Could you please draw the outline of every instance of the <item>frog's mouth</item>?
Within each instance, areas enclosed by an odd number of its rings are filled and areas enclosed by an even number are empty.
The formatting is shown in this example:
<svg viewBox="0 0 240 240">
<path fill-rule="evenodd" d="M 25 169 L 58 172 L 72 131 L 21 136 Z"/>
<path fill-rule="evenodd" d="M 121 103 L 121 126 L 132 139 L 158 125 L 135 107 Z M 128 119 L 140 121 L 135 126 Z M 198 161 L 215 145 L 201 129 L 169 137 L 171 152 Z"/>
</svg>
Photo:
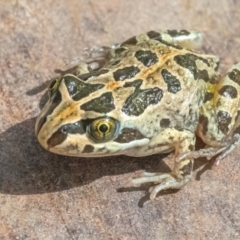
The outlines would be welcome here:
<svg viewBox="0 0 240 240">
<path fill-rule="evenodd" d="M 79 157 L 101 157 L 113 155 L 124 155 L 135 156 L 139 150 L 141 148 L 149 143 L 149 139 L 145 138 L 146 139 L 136 140 L 132 141 L 128 143 L 119 143 L 114 141 L 110 141 L 106 143 L 98 143 L 98 144 L 90 142 L 89 142 L 88 138 L 84 143 L 84 139 L 81 135 L 81 141 L 79 135 L 69 135 L 66 141 L 61 144 L 55 146 L 47 149 L 48 150 L 57 154 L 64 155 Z"/>
<path fill-rule="evenodd" d="M 174 150 L 174 147 L 166 144 L 151 144 L 151 139 L 145 138 L 132 140 L 128 142 L 121 143 L 113 140 L 105 143 L 94 143 L 89 141 L 86 136 L 74 135 L 69 134 L 66 140 L 60 144 L 53 147 L 46 149 L 51 152 L 62 155 L 66 155 L 76 157 L 82 157 L 86 158 L 93 157 L 101 157 L 119 155 L 124 155 L 136 157 L 142 157 L 162 153 L 168 153 Z"/>
</svg>

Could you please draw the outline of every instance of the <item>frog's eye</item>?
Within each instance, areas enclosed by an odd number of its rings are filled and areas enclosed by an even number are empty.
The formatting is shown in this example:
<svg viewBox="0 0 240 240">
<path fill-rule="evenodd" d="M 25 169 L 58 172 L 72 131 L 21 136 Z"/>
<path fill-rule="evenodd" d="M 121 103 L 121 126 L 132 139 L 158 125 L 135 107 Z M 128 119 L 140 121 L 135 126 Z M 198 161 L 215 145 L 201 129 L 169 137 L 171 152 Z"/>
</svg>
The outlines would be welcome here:
<svg viewBox="0 0 240 240">
<path fill-rule="evenodd" d="M 61 78 L 57 78 L 53 80 L 50 85 L 48 89 L 48 93 L 49 99 L 52 95 L 53 97 L 53 95 L 57 90 L 59 86 Z"/>
<path fill-rule="evenodd" d="M 112 118 L 108 117 L 102 117 L 94 120 L 88 125 L 87 130 L 89 136 L 94 142 L 101 143 L 106 142 L 112 139 L 117 135 L 119 128 L 119 122 Z"/>
</svg>

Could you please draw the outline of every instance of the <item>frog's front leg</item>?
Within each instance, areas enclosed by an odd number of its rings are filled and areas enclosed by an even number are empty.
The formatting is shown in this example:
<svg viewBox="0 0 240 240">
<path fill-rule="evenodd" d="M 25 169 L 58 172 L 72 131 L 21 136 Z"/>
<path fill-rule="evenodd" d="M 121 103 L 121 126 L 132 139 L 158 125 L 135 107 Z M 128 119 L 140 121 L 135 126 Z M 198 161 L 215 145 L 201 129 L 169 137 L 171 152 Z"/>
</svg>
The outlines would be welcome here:
<svg viewBox="0 0 240 240">
<path fill-rule="evenodd" d="M 81 78 L 81 75 L 90 73 L 90 72 L 99 70 L 100 69 L 111 59 L 113 52 L 113 51 L 119 44 L 118 45 L 114 45 L 110 47 L 104 47 L 106 46 L 91 48 L 85 48 L 80 57 L 74 59 L 69 63 L 64 66 L 60 69 L 57 69 L 56 72 L 62 74 L 60 75 L 71 74 Z M 83 80 L 85 79 L 80 79 Z"/>
<path fill-rule="evenodd" d="M 195 134 L 188 130 L 184 130 L 180 131 L 175 129 L 166 129 L 158 135 L 158 138 L 162 140 L 160 142 L 164 141 L 164 144 L 172 146 L 175 148 L 174 165 L 173 170 L 169 173 L 156 173 L 144 172 L 138 173 L 134 179 L 130 179 L 126 184 L 126 187 L 132 187 L 130 186 L 136 187 L 144 183 L 153 183 L 158 185 L 149 188 L 150 194 L 150 200 L 154 199 L 159 192 L 163 190 L 170 189 L 179 189 L 185 185 L 191 178 L 193 166 L 193 159 L 184 159 L 178 162 L 178 156 L 182 153 L 188 152 L 194 149 L 195 143 Z M 163 136 L 166 136 L 164 140 Z"/>
</svg>

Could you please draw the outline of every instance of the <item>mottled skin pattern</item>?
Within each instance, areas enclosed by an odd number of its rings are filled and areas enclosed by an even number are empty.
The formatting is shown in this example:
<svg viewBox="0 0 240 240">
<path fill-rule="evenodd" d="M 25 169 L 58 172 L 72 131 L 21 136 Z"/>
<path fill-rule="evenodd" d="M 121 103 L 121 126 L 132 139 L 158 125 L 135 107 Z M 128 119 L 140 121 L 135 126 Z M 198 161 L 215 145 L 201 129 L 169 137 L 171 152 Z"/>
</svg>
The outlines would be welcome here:
<svg viewBox="0 0 240 240">
<path fill-rule="evenodd" d="M 88 56 L 76 65 L 62 72 L 61 76 L 55 79 L 49 89 L 49 99 L 38 118 L 36 125 L 36 134 L 41 145 L 48 150 L 58 154 L 82 157 L 99 157 L 113 155 L 145 156 L 160 153 L 175 151 L 174 160 L 174 167 L 171 173 L 151 173 L 143 172 L 132 179 L 125 186 L 135 186 L 148 182 L 158 184 L 150 189 L 152 199 L 162 190 L 172 188 L 180 188 L 188 182 L 192 175 L 193 159 L 202 156 L 211 157 L 217 155 L 218 162 L 236 147 L 239 141 L 239 131 L 240 119 L 239 115 L 240 65 L 234 65 L 226 76 L 222 77 L 216 72 L 219 62 L 218 56 L 200 54 L 189 49 L 195 49 L 201 46 L 202 36 L 199 32 L 189 32 L 185 30 L 169 30 L 164 32 L 151 31 L 129 39 L 121 44 L 117 44 L 110 48 L 89 49 Z M 207 147 L 194 152 L 196 133 L 206 143 Z"/>
</svg>

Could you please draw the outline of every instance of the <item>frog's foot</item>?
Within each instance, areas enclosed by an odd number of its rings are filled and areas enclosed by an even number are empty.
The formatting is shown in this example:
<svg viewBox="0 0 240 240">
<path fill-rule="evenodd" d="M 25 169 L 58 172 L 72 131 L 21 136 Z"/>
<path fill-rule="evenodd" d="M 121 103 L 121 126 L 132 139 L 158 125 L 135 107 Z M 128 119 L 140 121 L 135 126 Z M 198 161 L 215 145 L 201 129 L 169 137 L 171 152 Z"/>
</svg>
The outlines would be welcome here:
<svg viewBox="0 0 240 240">
<path fill-rule="evenodd" d="M 125 185 L 125 187 L 137 187 L 145 183 L 153 183 L 158 185 L 152 187 L 149 189 L 150 195 L 150 199 L 153 200 L 160 191 L 170 189 L 179 189 L 183 187 L 190 179 L 191 176 L 189 175 L 181 179 L 177 179 L 174 175 L 174 173 L 153 173 L 142 171 L 137 171 L 136 174 L 135 178 L 129 180 Z"/>
</svg>

